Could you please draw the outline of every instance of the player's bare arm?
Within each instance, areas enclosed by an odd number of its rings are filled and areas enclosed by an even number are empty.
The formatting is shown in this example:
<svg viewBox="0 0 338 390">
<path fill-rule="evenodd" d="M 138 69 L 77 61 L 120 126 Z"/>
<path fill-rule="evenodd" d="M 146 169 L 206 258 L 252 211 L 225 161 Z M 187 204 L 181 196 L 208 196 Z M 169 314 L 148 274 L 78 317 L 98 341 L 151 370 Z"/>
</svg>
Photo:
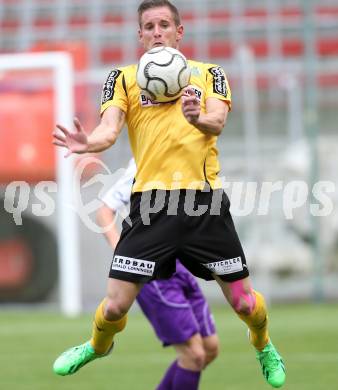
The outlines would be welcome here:
<svg viewBox="0 0 338 390">
<path fill-rule="evenodd" d="M 116 216 L 116 212 L 109 207 L 105 205 L 103 205 L 97 212 L 97 221 L 101 228 L 105 229 L 105 236 L 112 248 L 115 249 L 120 237 L 120 234 L 115 223 Z"/>
<path fill-rule="evenodd" d="M 183 114 L 189 123 L 193 125 L 203 133 L 218 136 L 224 127 L 229 109 L 228 105 L 223 101 L 219 99 L 210 97 L 206 101 L 206 113 L 201 112 L 200 102 L 192 89 L 188 87 L 186 87 L 182 96 L 182 110 Z"/>
<path fill-rule="evenodd" d="M 115 143 L 125 123 L 125 113 L 119 108 L 114 106 L 110 106 L 103 113 L 100 124 L 96 127 L 90 135 L 86 134 L 79 120 L 75 117 L 74 122 L 75 132 L 72 132 L 58 123 L 56 127 L 60 131 L 56 131 L 52 134 L 54 139 L 53 143 L 58 146 L 68 149 L 65 157 L 67 157 L 73 153 L 77 154 L 99 152 L 104 151 Z"/>
</svg>

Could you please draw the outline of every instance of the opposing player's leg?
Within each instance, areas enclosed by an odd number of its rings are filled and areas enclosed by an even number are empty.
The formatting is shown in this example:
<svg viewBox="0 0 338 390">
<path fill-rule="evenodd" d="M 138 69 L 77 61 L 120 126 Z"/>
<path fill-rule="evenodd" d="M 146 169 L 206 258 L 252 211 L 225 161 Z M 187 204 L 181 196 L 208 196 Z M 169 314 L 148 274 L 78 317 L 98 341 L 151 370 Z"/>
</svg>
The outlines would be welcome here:
<svg viewBox="0 0 338 390">
<path fill-rule="evenodd" d="M 142 286 L 141 284 L 138 284 L 110 278 L 108 281 L 107 296 L 100 304 L 97 308 L 93 322 L 92 335 L 91 339 L 85 343 L 69 349 L 59 356 L 54 363 L 53 369 L 56 374 L 63 376 L 73 374 L 86 364 L 93 360 L 106 356 L 112 349 L 113 345 L 113 341 L 115 334 L 123 330 L 126 325 L 127 319 L 127 312 L 134 301 Z"/>
<path fill-rule="evenodd" d="M 281 387 L 285 381 L 285 368 L 283 360 L 271 342 L 268 331 L 268 320 L 267 309 L 263 295 L 252 289 L 249 277 L 232 282 L 225 282 L 215 275 L 215 278 L 219 284 L 222 290 L 224 295 L 234 310 L 238 315 L 247 325 L 249 329 L 249 337 L 250 341 L 256 350 L 256 355 L 261 365 L 264 376 L 269 384 L 276 388 Z"/>
<path fill-rule="evenodd" d="M 175 374 L 173 378 L 171 390 L 177 390 L 186 389 L 193 390 L 198 389 L 198 385 L 200 380 L 201 371 L 204 369 L 206 362 L 206 353 L 204 347 L 202 338 L 200 334 L 195 334 L 185 342 L 180 344 L 174 344 L 173 347 L 175 348 L 177 355 L 177 366 Z M 160 386 L 159 389 L 163 390 Z"/>
<path fill-rule="evenodd" d="M 220 346 L 218 337 L 216 331 L 214 320 L 208 304 L 203 294 L 203 293 L 196 280 L 191 274 L 185 271 L 184 279 L 185 285 L 185 295 L 190 304 L 199 327 L 199 332 L 202 337 L 202 341 L 205 354 L 205 363 L 203 369 L 214 360 L 215 360 L 218 355 Z M 183 268 L 182 265 L 179 266 Z"/>
<path fill-rule="evenodd" d="M 197 333 L 184 342 L 177 344 L 172 344 L 177 354 L 177 359 L 170 366 L 156 390 L 180 390 L 184 389 L 189 390 L 197 390 L 199 385 L 201 372 L 206 365 L 206 352 L 204 346 L 202 337 Z"/>
<path fill-rule="evenodd" d="M 197 389 L 201 372 L 209 364 L 218 356 L 219 348 L 219 340 L 216 331 L 214 321 L 207 302 L 195 278 L 189 273 L 178 263 L 177 269 L 183 269 L 178 275 L 186 298 L 191 308 L 199 328 L 199 334 L 194 335 L 184 343 L 174 345 L 178 357 L 176 374 L 173 381 L 173 385 L 172 389 L 179 389 L 183 388 L 190 389 Z"/>
<path fill-rule="evenodd" d="M 219 342 L 219 338 L 217 334 L 213 334 L 213 335 L 202 337 L 203 346 L 205 353 L 205 364 L 204 368 L 217 358 L 217 357 L 219 353 L 220 344 Z"/>
<path fill-rule="evenodd" d="M 171 364 L 157 389 L 158 390 L 180 390 L 183 388 L 190 390 L 198 389 L 200 379 L 201 371 L 217 357 L 219 343 L 217 335 L 213 335 L 201 338 L 200 334 L 196 334 L 183 343 L 173 345 L 177 353 L 177 359 Z"/>
<path fill-rule="evenodd" d="M 164 346 L 173 346 L 177 353 L 177 358 L 170 366 L 166 372 L 156 390 L 180 390 L 185 388 L 188 390 L 197 390 L 202 369 L 205 367 L 207 356 L 200 333 L 199 321 L 196 318 L 191 303 L 187 298 L 186 293 L 189 287 L 185 280 L 184 276 L 180 272 L 175 274 L 171 279 L 163 281 L 155 281 L 145 285 L 137 298 L 139 305 L 151 324 L 157 336 L 162 342 Z"/>
<path fill-rule="evenodd" d="M 177 358 L 168 369 L 157 390 L 180 390 L 183 388 L 189 390 L 193 390 L 197 389 L 200 381 L 201 371 L 216 358 L 218 354 L 219 344 L 218 338 L 216 334 L 202 338 L 200 334 L 196 334 L 183 343 L 173 345 L 177 354 Z"/>
</svg>

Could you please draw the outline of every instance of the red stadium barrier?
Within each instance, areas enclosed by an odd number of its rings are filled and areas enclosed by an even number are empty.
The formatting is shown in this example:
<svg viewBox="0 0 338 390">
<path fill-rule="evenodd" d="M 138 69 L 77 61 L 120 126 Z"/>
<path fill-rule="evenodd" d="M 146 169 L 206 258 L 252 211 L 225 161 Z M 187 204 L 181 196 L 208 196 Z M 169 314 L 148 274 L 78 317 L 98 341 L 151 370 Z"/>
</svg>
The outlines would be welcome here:
<svg viewBox="0 0 338 390">
<path fill-rule="evenodd" d="M 4 241 L 0 240 L 0 291 L 6 289 L 15 289 L 24 285 L 31 276 L 33 255 L 31 250 L 25 241 L 18 237 L 19 238 L 12 238 Z"/>
<path fill-rule="evenodd" d="M 6 184 L 14 180 L 22 180 L 33 183 L 43 180 L 55 180 L 55 147 L 52 143 L 52 132 L 55 126 L 52 84 L 50 71 L 33 70 L 22 72 L 6 72 L 1 80 L 0 109 L 0 182 Z M 77 115 L 88 130 L 93 129 L 98 119 L 96 109 L 91 103 L 87 85 L 78 85 L 74 88 Z M 34 47 L 32 51 L 69 51 L 73 56 L 75 70 L 85 70 L 88 65 L 88 49 L 84 43 L 54 44 L 42 43 Z M 95 172 L 96 168 L 92 167 L 86 171 L 85 177 L 88 177 Z"/>
<path fill-rule="evenodd" d="M 16 180 L 23 180 L 32 183 L 42 180 L 51 180 L 55 178 L 55 149 L 52 144 L 53 114 L 52 96 L 51 92 L 28 93 L 18 92 L 8 92 L 0 94 L 0 139 L 5 141 L 0 143 L 0 183 L 6 183 Z"/>
<path fill-rule="evenodd" d="M 230 41 L 224 40 L 213 40 L 207 46 L 209 58 L 223 59 L 231 58 L 235 52 L 235 48 Z M 281 55 L 284 57 L 300 57 L 304 55 L 304 42 L 300 39 L 295 38 L 293 39 L 285 39 L 281 41 Z M 316 45 L 316 51 L 319 56 L 334 56 L 338 55 L 338 38 L 322 38 L 317 40 Z M 123 60 L 123 49 L 119 46 L 110 45 L 101 49 L 101 59 L 104 64 L 120 64 Z M 269 42 L 264 39 L 250 39 L 244 42 L 247 46 L 251 48 L 254 54 L 258 58 L 266 58 L 270 53 Z M 198 51 L 193 42 L 182 45 L 181 50 L 188 58 L 195 58 Z M 137 58 L 143 54 L 143 49 L 138 47 L 136 55 Z"/>
</svg>

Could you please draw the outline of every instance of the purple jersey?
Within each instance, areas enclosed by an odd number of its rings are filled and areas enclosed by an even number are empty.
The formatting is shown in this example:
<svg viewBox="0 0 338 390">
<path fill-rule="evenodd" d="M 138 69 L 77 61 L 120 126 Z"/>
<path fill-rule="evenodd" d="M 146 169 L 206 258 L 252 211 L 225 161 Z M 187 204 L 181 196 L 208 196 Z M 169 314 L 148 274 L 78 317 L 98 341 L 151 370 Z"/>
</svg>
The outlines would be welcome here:
<svg viewBox="0 0 338 390">
<path fill-rule="evenodd" d="M 213 319 L 207 303 L 197 282 L 190 272 L 177 260 L 176 263 L 176 271 L 170 279 L 153 281 L 149 283 L 145 284 L 138 296 L 137 301 L 145 315 L 151 323 L 158 338 L 162 341 L 164 345 L 179 344 L 185 342 L 196 333 L 200 333 L 202 337 L 210 336 L 215 333 L 215 327 Z"/>
</svg>

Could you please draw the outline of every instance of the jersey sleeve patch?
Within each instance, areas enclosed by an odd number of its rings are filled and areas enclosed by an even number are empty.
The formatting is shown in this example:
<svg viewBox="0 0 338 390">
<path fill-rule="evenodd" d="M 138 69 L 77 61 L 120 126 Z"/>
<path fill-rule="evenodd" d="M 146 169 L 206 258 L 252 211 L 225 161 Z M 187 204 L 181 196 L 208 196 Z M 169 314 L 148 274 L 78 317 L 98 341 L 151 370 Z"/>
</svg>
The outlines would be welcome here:
<svg viewBox="0 0 338 390">
<path fill-rule="evenodd" d="M 228 91 L 227 90 L 227 86 L 226 77 L 224 72 L 222 68 L 218 66 L 214 67 L 212 67 L 208 69 L 211 74 L 213 77 L 213 92 L 221 95 L 227 98 Z"/>
<path fill-rule="evenodd" d="M 114 96 L 116 81 L 121 73 L 122 73 L 122 71 L 117 69 L 113 69 L 108 76 L 106 81 L 103 87 L 101 101 L 101 105 L 105 104 L 107 101 L 111 100 Z"/>
</svg>

